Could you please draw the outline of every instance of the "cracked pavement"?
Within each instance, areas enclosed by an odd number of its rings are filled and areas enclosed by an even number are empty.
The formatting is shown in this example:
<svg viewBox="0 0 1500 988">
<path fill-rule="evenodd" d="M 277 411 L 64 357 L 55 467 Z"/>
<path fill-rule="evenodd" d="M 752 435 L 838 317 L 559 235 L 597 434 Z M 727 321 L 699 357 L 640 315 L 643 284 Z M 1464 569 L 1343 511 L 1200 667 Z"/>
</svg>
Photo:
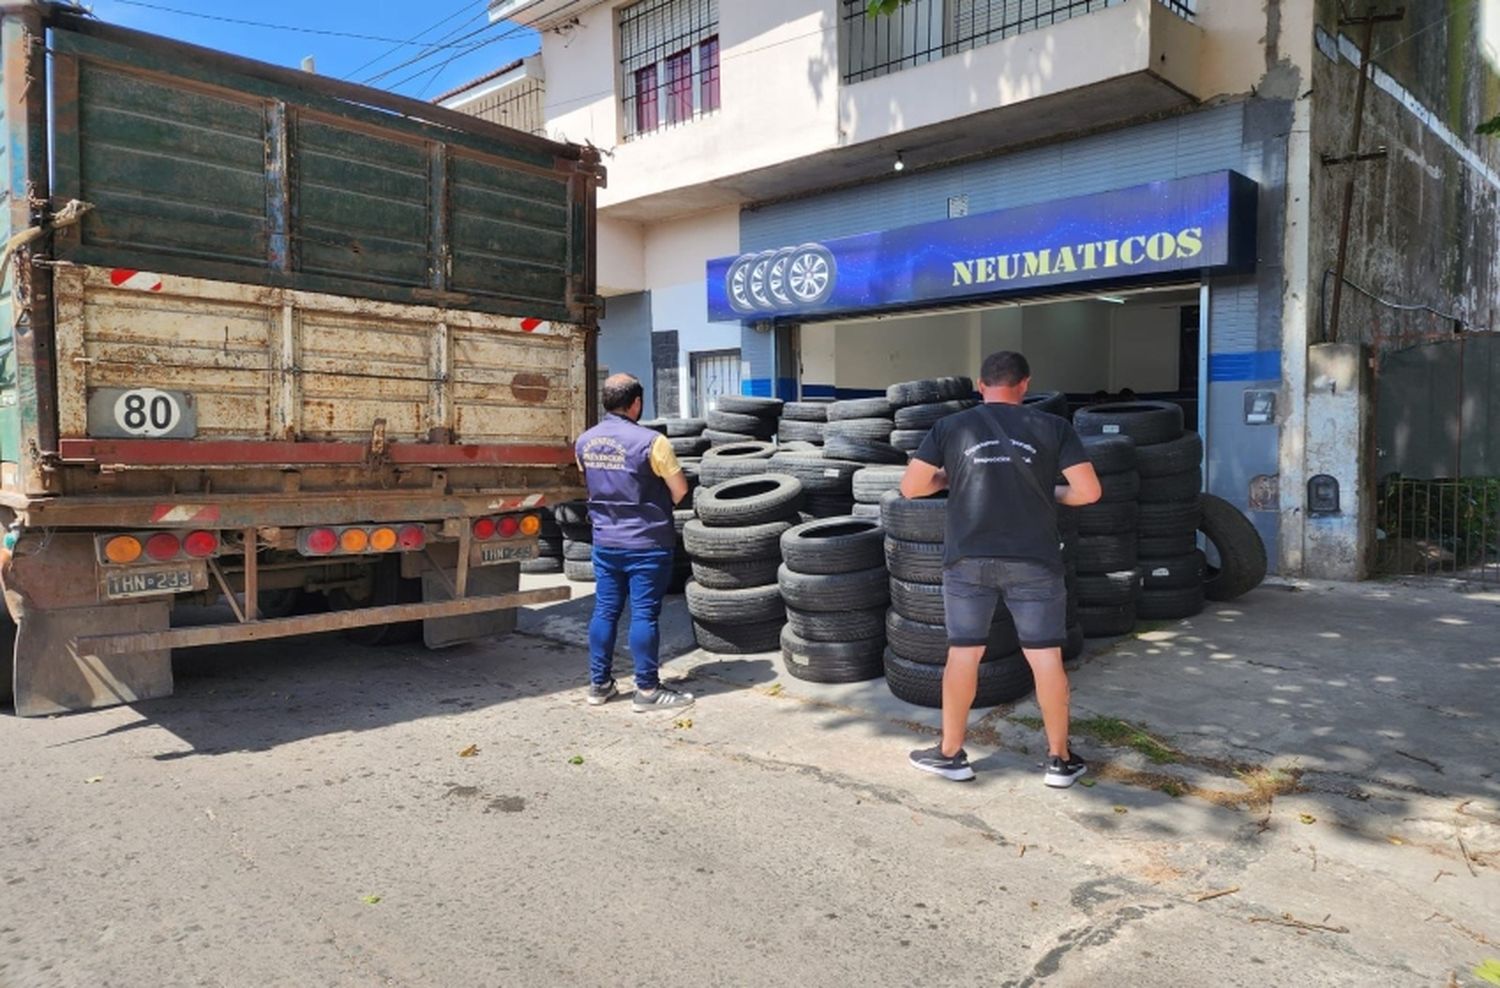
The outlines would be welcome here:
<svg viewBox="0 0 1500 988">
<path fill-rule="evenodd" d="M 679 602 L 665 615 L 664 650 L 701 699 L 684 713 L 633 715 L 627 701 L 588 709 L 579 689 L 587 598 L 527 613 L 520 635 L 442 652 L 358 648 L 333 637 L 185 654 L 174 698 L 37 722 L 0 717 L 6 797 L 0 807 L 0 988 L 63 985 L 803 985 L 1482 985 L 1472 969 L 1500 952 L 1500 740 L 1491 711 L 1500 678 L 1499 598 L 1436 586 L 1267 586 L 1201 617 L 1095 647 L 1073 672 L 1077 716 L 1128 721 L 1161 745 L 1134 749 L 1078 741 L 1097 769 L 1095 784 L 1058 793 L 1040 785 L 1041 743 L 1030 702 L 982 713 L 970 750 L 981 779 L 961 786 L 910 771 L 904 754 L 930 737 L 937 714 L 894 701 L 881 682 L 820 687 L 785 677 L 779 656 L 715 657 L 694 650 Z"/>
</svg>

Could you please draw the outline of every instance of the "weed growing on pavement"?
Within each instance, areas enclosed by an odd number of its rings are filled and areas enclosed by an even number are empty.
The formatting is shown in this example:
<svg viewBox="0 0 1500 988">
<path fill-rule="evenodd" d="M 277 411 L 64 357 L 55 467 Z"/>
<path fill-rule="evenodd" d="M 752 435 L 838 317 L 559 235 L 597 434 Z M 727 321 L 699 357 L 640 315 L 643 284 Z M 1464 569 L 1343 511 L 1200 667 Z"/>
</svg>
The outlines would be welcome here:
<svg viewBox="0 0 1500 988">
<path fill-rule="evenodd" d="M 1008 719 L 1017 724 L 1035 730 L 1039 730 L 1043 729 L 1043 722 L 1041 718 L 1037 717 L 1022 715 L 1011 715 Z"/>
<path fill-rule="evenodd" d="M 1097 717 L 1074 721 L 1073 731 L 1096 742 L 1114 747 L 1128 747 L 1140 753 L 1155 764 L 1170 764 L 1182 761 L 1180 753 L 1141 728 L 1117 718 L 1105 717 Z"/>
</svg>

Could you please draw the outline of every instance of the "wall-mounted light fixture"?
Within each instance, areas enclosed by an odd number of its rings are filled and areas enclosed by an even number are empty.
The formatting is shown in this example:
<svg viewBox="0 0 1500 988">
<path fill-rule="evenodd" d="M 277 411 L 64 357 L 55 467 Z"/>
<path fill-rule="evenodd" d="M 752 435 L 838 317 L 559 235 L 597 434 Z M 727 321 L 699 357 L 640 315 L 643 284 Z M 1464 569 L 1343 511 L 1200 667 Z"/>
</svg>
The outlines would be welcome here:
<svg viewBox="0 0 1500 988">
<path fill-rule="evenodd" d="M 905 167 L 902 151 L 897 149 L 893 170 L 897 172 L 902 172 Z"/>
</svg>

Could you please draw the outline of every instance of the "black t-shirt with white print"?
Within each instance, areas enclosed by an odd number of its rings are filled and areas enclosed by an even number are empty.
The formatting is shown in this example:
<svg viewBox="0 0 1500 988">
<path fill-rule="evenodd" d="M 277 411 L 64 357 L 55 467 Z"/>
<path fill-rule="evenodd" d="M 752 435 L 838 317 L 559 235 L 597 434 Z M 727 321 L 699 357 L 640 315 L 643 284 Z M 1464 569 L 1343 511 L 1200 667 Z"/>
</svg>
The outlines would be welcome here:
<svg viewBox="0 0 1500 988">
<path fill-rule="evenodd" d="M 1059 472 L 1087 461 L 1083 444 L 1066 419 L 1021 405 L 987 403 L 939 420 L 923 441 L 914 458 L 947 471 L 949 493 L 946 520 L 945 566 L 970 557 L 994 557 L 1042 563 L 1060 571 L 1062 567 L 1054 491 Z M 1028 471 L 1035 483 L 1021 472 Z"/>
</svg>

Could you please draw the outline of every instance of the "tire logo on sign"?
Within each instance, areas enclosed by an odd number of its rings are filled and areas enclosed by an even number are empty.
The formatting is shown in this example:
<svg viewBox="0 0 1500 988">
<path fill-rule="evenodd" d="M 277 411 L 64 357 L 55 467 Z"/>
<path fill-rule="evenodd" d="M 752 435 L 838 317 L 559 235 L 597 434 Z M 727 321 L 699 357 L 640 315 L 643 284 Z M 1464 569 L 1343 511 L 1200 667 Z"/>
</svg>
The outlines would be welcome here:
<svg viewBox="0 0 1500 988">
<path fill-rule="evenodd" d="M 730 307 L 741 314 L 772 313 L 819 305 L 830 297 L 836 284 L 837 266 L 832 253 L 820 244 L 810 243 L 799 246 L 742 255 L 731 263 L 724 279 Z"/>
<path fill-rule="evenodd" d="M 171 433 L 182 421 L 182 408 L 176 396 L 167 392 L 150 388 L 126 390 L 114 402 L 114 421 L 120 429 L 130 435 L 145 437 L 160 437 Z"/>
</svg>

